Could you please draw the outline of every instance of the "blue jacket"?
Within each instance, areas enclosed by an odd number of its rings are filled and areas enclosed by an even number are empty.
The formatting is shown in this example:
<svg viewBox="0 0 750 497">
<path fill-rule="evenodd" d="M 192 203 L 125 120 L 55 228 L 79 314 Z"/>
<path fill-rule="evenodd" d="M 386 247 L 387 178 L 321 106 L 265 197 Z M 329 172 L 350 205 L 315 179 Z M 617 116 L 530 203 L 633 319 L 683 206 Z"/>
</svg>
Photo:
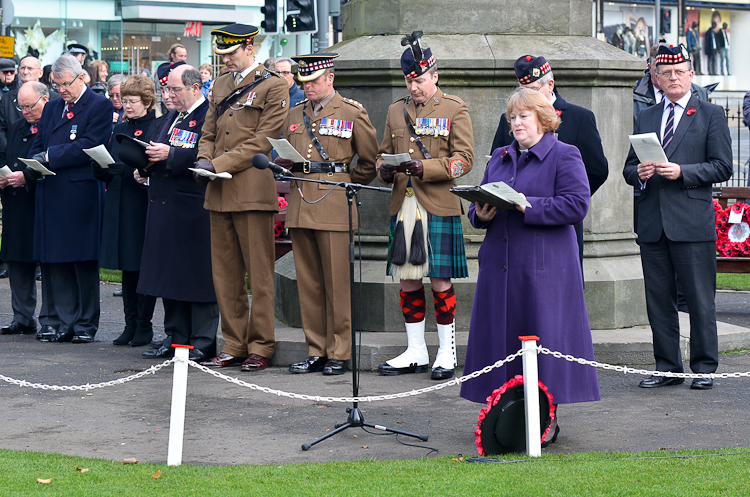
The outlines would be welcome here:
<svg viewBox="0 0 750 497">
<path fill-rule="evenodd" d="M 54 172 L 56 176 L 45 176 L 37 186 L 35 198 L 34 259 L 42 263 L 57 263 L 98 260 L 101 232 L 104 185 L 95 179 L 89 157 L 82 150 L 108 143 L 111 134 L 113 107 L 112 102 L 87 88 L 71 111 L 62 115 L 66 103 L 62 98 L 51 101 L 45 106 L 29 156 L 47 150 L 49 162 L 48 168 Z"/>
</svg>

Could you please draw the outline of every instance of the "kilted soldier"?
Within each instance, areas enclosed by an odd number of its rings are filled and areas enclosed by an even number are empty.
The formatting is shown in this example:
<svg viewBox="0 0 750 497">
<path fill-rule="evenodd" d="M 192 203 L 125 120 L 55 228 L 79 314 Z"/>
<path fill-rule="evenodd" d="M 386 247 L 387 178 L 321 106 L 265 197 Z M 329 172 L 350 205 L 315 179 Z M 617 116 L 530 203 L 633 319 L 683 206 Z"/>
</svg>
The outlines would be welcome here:
<svg viewBox="0 0 750 497">
<path fill-rule="evenodd" d="M 295 265 L 299 290 L 302 322 L 307 344 L 307 359 L 292 365 L 289 371 L 295 373 L 321 372 L 327 375 L 342 374 L 351 353 L 351 313 L 349 267 L 344 263 L 348 258 L 348 239 L 349 221 L 345 191 L 337 186 L 329 193 L 316 183 L 302 182 L 291 189 L 285 222 L 290 231 L 295 254 Z M 292 58 L 299 64 L 298 78 L 302 83 L 307 98 L 291 109 L 283 128 L 284 136 L 308 162 L 295 164 L 278 159 L 277 163 L 287 166 L 298 176 L 340 182 L 370 183 L 376 177 L 375 160 L 378 149 L 376 132 L 362 104 L 341 96 L 334 88 L 333 60 L 339 54 L 321 53 Z M 350 169 L 350 162 L 358 155 L 357 167 Z"/>
<path fill-rule="evenodd" d="M 460 98 L 445 93 L 437 87 L 438 77 L 436 61 L 429 48 L 421 49 L 418 38 L 422 34 L 417 32 L 403 39 L 402 43 L 411 45 L 402 53 L 401 62 L 409 95 L 393 103 L 388 110 L 385 132 L 378 156 L 379 177 L 385 184 L 394 183 L 390 211 L 391 217 L 387 273 L 401 280 L 401 305 L 406 323 L 408 347 L 404 353 L 380 366 L 378 370 L 383 376 L 427 371 L 429 358 L 424 338 L 426 305 L 423 278 L 429 276 L 432 288 L 440 345 L 432 372 L 432 379 L 452 378 L 456 366 L 455 323 L 456 296 L 450 278 L 464 278 L 468 276 L 461 221 L 462 210 L 459 198 L 448 191 L 458 178 L 469 172 L 473 165 L 473 130 L 467 106 Z M 412 160 L 389 166 L 382 154 L 408 153 Z"/>
</svg>

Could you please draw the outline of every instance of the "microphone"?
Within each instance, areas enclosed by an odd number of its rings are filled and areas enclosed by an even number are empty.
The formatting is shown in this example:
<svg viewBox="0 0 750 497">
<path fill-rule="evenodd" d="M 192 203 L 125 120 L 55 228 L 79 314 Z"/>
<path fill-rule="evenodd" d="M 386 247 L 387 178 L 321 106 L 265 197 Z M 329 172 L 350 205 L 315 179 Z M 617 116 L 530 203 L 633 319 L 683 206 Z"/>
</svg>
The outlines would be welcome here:
<svg viewBox="0 0 750 497">
<path fill-rule="evenodd" d="M 256 168 L 261 170 L 269 168 L 276 174 L 284 175 L 289 176 L 293 176 L 293 173 L 289 170 L 270 161 L 266 155 L 260 154 L 256 154 L 252 160 L 252 165 Z"/>
</svg>

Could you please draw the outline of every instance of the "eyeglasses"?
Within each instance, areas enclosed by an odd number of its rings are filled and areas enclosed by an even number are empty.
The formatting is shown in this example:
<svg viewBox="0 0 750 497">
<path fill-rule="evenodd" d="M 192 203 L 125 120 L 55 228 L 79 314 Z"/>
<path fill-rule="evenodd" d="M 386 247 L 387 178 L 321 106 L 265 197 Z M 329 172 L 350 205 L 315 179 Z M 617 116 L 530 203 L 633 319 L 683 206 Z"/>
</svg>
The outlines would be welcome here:
<svg viewBox="0 0 750 497">
<path fill-rule="evenodd" d="M 2 72 L 7 75 L 10 74 L 15 74 L 15 69 L 11 70 L 3 70 Z"/>
<path fill-rule="evenodd" d="M 109 96 L 110 99 L 116 99 L 121 100 L 121 94 L 119 93 L 110 93 Z"/>
<path fill-rule="evenodd" d="M 29 106 L 22 106 L 17 104 L 16 107 L 17 110 L 22 113 L 27 112 L 31 112 L 33 109 L 39 102 L 43 96 L 42 96 L 37 99 L 37 100 L 33 105 Z"/>
<path fill-rule="evenodd" d="M 185 89 L 184 85 L 183 87 L 166 87 L 165 86 L 164 91 L 171 93 L 177 93 Z"/>
<path fill-rule="evenodd" d="M 278 73 L 285 76 L 286 75 L 290 75 L 293 73 L 290 71 L 278 71 Z"/>
<path fill-rule="evenodd" d="M 77 76 L 76 76 L 73 80 L 68 83 L 56 83 L 56 82 L 51 85 L 53 89 L 68 89 L 79 79 L 81 75 Z"/>
<path fill-rule="evenodd" d="M 126 98 L 122 100 L 122 105 L 127 105 L 134 106 L 139 104 L 143 101 L 139 98 L 134 98 L 130 99 Z"/>
<path fill-rule="evenodd" d="M 657 73 L 657 76 L 664 79 L 669 79 L 674 75 L 679 78 L 681 78 L 686 75 L 689 71 L 685 70 L 677 70 L 673 71 L 665 71 Z"/>
</svg>

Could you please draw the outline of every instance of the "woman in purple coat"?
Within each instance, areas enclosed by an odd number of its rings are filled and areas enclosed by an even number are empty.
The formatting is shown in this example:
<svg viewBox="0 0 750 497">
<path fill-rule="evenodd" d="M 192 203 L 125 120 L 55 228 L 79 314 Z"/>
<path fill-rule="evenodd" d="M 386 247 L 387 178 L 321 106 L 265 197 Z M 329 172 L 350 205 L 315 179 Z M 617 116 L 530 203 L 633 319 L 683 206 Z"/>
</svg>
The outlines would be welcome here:
<svg viewBox="0 0 750 497">
<path fill-rule="evenodd" d="M 521 349 L 520 335 L 538 335 L 541 345 L 553 351 L 593 360 L 593 346 L 584 298 L 583 285 L 574 225 L 584 220 L 589 204 L 589 187 L 585 169 L 578 149 L 556 140 L 555 132 L 561 121 L 546 98 L 535 90 L 519 88 L 509 99 L 507 111 L 515 141 L 509 146 L 496 149 L 486 168 L 482 184 L 503 181 L 524 195 L 532 207 L 517 206 L 516 210 L 499 210 L 476 204 L 470 206 L 468 215 L 473 227 L 488 230 L 478 254 L 479 272 L 474 301 L 464 373 L 469 375 Z M 555 404 L 599 400 L 598 379 L 594 368 L 539 354 L 539 379 L 547 386 Z M 521 358 L 463 384 L 460 396 L 472 401 L 484 403 L 493 391 L 523 371 Z M 556 416 L 548 436 L 553 443 L 558 431 Z"/>
</svg>

